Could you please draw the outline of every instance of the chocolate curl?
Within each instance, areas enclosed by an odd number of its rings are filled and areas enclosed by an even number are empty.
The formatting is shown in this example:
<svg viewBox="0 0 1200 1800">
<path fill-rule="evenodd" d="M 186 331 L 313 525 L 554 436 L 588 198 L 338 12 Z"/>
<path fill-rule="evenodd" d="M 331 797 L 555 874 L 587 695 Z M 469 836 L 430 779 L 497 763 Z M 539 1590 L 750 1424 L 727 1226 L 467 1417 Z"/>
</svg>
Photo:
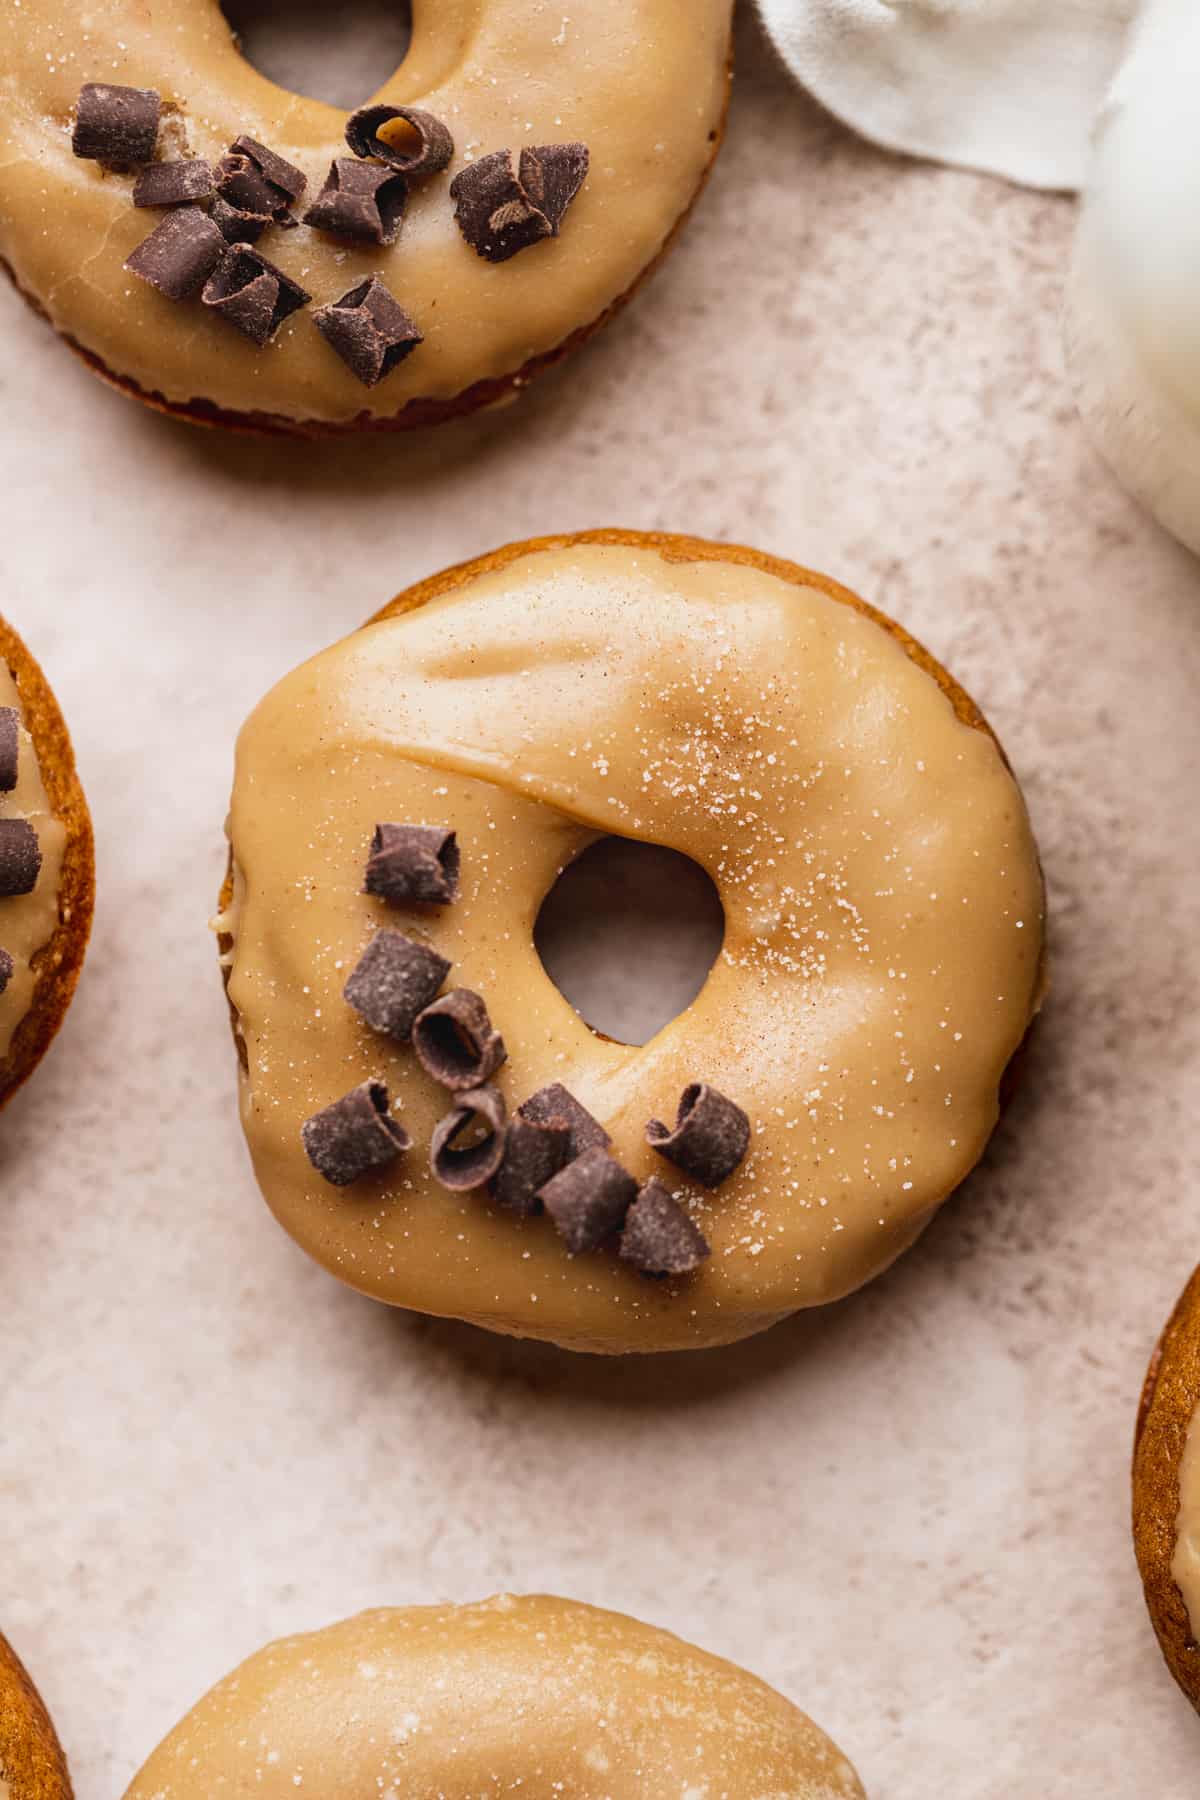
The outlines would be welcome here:
<svg viewBox="0 0 1200 1800">
<path fill-rule="evenodd" d="M 587 145 L 575 142 L 531 147 L 522 150 L 519 167 L 519 178 L 522 188 L 548 219 L 554 236 L 558 236 L 565 213 L 580 190 L 587 175 L 590 159 Z"/>
<path fill-rule="evenodd" d="M 377 158 L 410 181 L 424 180 L 440 172 L 447 167 L 454 153 L 454 142 L 448 127 L 435 116 L 419 109 L 378 104 L 360 108 L 350 116 L 346 129 L 346 141 L 357 158 Z M 389 140 L 381 136 L 381 131 L 394 121 L 402 121 L 410 130 Z"/>
<path fill-rule="evenodd" d="M 252 213 L 236 207 L 217 195 L 213 202 L 209 216 L 228 244 L 247 243 L 254 244 L 271 222 L 269 216 Z"/>
<path fill-rule="evenodd" d="M 347 158 L 339 158 L 332 163 L 326 182 L 302 221 L 307 225 L 335 236 L 390 246 L 397 242 L 407 201 L 407 185 L 405 179 L 388 168 Z"/>
<path fill-rule="evenodd" d="M 565 1124 L 570 1134 L 567 1160 L 572 1160 L 592 1148 L 607 1148 L 611 1141 L 610 1136 L 589 1111 L 560 1083 L 553 1083 L 539 1090 L 518 1108 L 521 1119 L 540 1124 Z"/>
<path fill-rule="evenodd" d="M 619 1245 L 619 1256 L 644 1273 L 657 1276 L 670 1275 L 680 1276 L 694 1272 L 711 1253 L 710 1247 L 699 1229 L 661 1181 L 652 1177 L 641 1189 L 626 1218 Z"/>
<path fill-rule="evenodd" d="M 124 266 L 172 300 L 180 301 L 190 297 L 203 287 L 228 249 L 221 232 L 205 213 L 196 207 L 184 207 L 172 211 L 130 255 Z"/>
<path fill-rule="evenodd" d="M 436 996 L 451 967 L 450 962 L 428 946 L 387 927 L 375 934 L 345 985 L 344 998 L 372 1028 L 402 1043 L 410 1040 L 414 1021 Z"/>
<path fill-rule="evenodd" d="M 694 1083 L 686 1087 L 681 1097 L 673 1131 L 657 1119 L 647 1122 L 646 1141 L 659 1153 L 702 1184 L 714 1189 L 734 1171 L 747 1153 L 751 1126 L 745 1111 L 708 1084 Z"/>
<path fill-rule="evenodd" d="M 140 208 L 166 208 L 199 203 L 213 199 L 215 190 L 213 171 L 208 162 L 197 158 L 176 161 L 152 163 L 141 171 L 133 187 L 132 204 Z"/>
<path fill-rule="evenodd" d="M 12 956 L 7 950 L 0 948 L 0 996 L 5 992 L 14 972 L 14 962 Z"/>
<path fill-rule="evenodd" d="M 263 221 L 273 221 L 288 229 L 297 223 L 290 215 L 291 204 L 302 196 L 307 186 L 307 179 L 303 172 L 255 140 L 243 135 L 238 137 L 217 166 L 215 174 L 217 191 L 228 204 Z"/>
<path fill-rule="evenodd" d="M 0 898 L 18 897 L 31 892 L 36 885 L 42 862 L 42 855 L 36 832 L 32 825 L 24 819 L 0 819 Z"/>
<path fill-rule="evenodd" d="M 443 1186 L 453 1191 L 466 1191 L 483 1186 L 497 1173 L 505 1153 L 506 1133 L 506 1110 L 503 1098 L 495 1087 L 485 1086 L 461 1093 L 452 1112 L 442 1119 L 435 1129 L 431 1141 L 430 1166 L 435 1179 Z M 469 1128 L 481 1122 L 487 1127 L 486 1135 L 468 1146 L 456 1149 L 455 1140 Z"/>
<path fill-rule="evenodd" d="M 16 787 L 19 768 L 19 737 L 20 717 L 16 708 L 4 707 L 0 709 L 0 792 L 10 792 Z"/>
<path fill-rule="evenodd" d="M 118 169 L 150 162 L 155 152 L 161 112 L 161 99 L 157 91 L 100 83 L 88 83 L 82 87 L 77 101 L 72 140 L 72 151 L 77 158 L 99 161 Z"/>
<path fill-rule="evenodd" d="M 518 1115 L 509 1125 L 503 1159 L 491 1184 L 492 1198 L 504 1209 L 524 1217 L 541 1212 L 540 1189 L 570 1160 L 571 1128 L 565 1121 L 538 1123 Z"/>
<path fill-rule="evenodd" d="M 286 318 L 306 304 L 312 297 L 249 244 L 238 244 L 228 248 L 204 287 L 201 298 L 204 304 L 233 325 L 260 348 L 270 341 Z"/>
<path fill-rule="evenodd" d="M 447 828 L 385 822 L 376 826 L 366 870 L 365 891 L 396 905 L 414 901 L 445 905 L 457 899 L 460 859 L 455 833 Z"/>
<path fill-rule="evenodd" d="M 412 1045 L 422 1066 L 433 1079 L 453 1091 L 465 1091 L 482 1087 L 507 1058 L 503 1040 L 492 1026 L 485 1003 L 477 993 L 458 987 L 428 1005 L 415 1020 L 412 1030 Z"/>
<path fill-rule="evenodd" d="M 519 170 L 515 169 L 511 150 L 496 151 L 461 169 L 452 182 L 449 191 L 456 204 L 456 219 L 466 240 L 481 257 L 493 262 L 503 262 L 542 239 L 558 236 L 564 214 L 585 179 L 590 159 L 585 145 L 574 143 L 533 147 L 521 151 Z"/>
<path fill-rule="evenodd" d="M 355 376 L 367 387 L 373 387 L 394 369 L 424 340 L 417 326 L 377 277 L 371 277 L 334 303 L 314 310 L 312 321 Z"/>
<path fill-rule="evenodd" d="M 327 1181 L 338 1188 L 349 1185 L 364 1175 L 387 1165 L 412 1145 L 409 1135 L 389 1113 L 389 1091 L 382 1081 L 371 1078 L 307 1120 L 302 1127 L 302 1141 L 310 1163 Z"/>
<path fill-rule="evenodd" d="M 541 1199 L 571 1253 L 578 1254 L 595 1249 L 619 1229 L 637 1193 L 637 1183 L 605 1150 L 596 1147 L 569 1163 L 541 1189 Z"/>
</svg>

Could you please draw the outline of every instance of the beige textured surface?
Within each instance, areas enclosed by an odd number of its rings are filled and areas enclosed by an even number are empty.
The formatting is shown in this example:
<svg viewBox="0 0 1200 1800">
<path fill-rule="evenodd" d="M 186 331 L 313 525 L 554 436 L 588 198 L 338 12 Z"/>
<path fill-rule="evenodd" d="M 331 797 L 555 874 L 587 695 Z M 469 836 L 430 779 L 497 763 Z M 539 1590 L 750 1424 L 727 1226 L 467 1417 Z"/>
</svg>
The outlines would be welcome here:
<svg viewBox="0 0 1200 1800">
<path fill-rule="evenodd" d="M 1057 315 L 1073 208 L 974 178 L 899 163 L 852 141 L 795 97 L 744 20 L 730 140 L 691 231 L 623 323 L 530 398 L 524 421 L 489 419 L 425 445 L 292 448 L 215 440 L 142 414 L 92 381 L 11 296 L 1 296 L 6 610 L 42 658 L 72 724 L 101 845 L 98 926 L 78 997 L 55 1052 L 3 1117 L 0 1282 L 6 1375 L 0 1493 L 4 1627 L 31 1664 L 72 1754 L 80 1800 L 110 1800 L 197 1693 L 268 1638 L 373 1606 L 538 1586 L 632 1611 L 747 1666 L 802 1703 L 851 1755 L 873 1800 L 1193 1794 L 1198 1723 L 1157 1656 L 1129 1546 L 1127 1454 L 1148 1351 L 1197 1256 L 1195 1088 L 1200 1057 L 1194 891 L 1200 860 L 1200 574 L 1111 484 L 1078 430 L 1063 389 Z M 257 1198 L 236 1119 L 227 1022 L 203 920 L 220 880 L 234 730 L 270 682 L 411 579 L 508 537 L 605 521 L 726 534 L 831 570 L 912 626 L 985 704 L 1024 782 L 1049 872 L 1057 982 L 1023 1092 L 980 1174 L 893 1272 L 856 1299 L 726 1352 L 629 1371 L 407 1319 L 354 1297 L 292 1248 Z"/>
<path fill-rule="evenodd" d="M 125 1800 L 206 1800 L 253 1792 L 265 1800 L 286 1800 L 300 1787 L 357 1800 L 372 1795 L 418 1800 L 521 1794 L 522 1800 L 616 1800 L 637 1795 L 675 1800 L 862 1800 L 862 1790 L 844 1756 L 807 1717 L 755 1678 L 663 1632 L 624 1616 L 551 1597 L 501 1595 L 473 1605 L 374 1610 L 328 1628 L 268 1645 L 201 1699 L 141 1770 Z"/>
</svg>

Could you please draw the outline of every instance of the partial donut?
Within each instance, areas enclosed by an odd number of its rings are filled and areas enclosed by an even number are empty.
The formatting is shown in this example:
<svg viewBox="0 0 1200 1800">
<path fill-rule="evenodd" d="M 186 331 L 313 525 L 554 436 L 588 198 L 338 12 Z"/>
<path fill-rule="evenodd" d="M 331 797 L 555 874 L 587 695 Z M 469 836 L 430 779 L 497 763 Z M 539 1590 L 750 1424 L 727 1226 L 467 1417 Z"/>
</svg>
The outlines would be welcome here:
<svg viewBox="0 0 1200 1800">
<path fill-rule="evenodd" d="M 50 1719 L 35 1686 L 10 1644 L 0 1635 L 0 1800 L 72 1800 L 72 1790 L 65 1758 Z"/>
<path fill-rule="evenodd" d="M 418 1800 L 519 1793 L 523 1800 L 615 1800 L 620 1797 L 723 1796 L 738 1800 L 863 1800 L 863 1788 L 845 1757 L 803 1713 L 757 1678 L 664 1632 L 620 1615 L 552 1597 L 499 1597 L 477 1604 L 370 1611 L 331 1628 L 270 1644 L 217 1685 L 158 1747 L 127 1790 L 126 1800 L 213 1800 L 217 1794 L 254 1794 L 258 1800 L 293 1800 L 295 1793 Z"/>
<path fill-rule="evenodd" d="M 41 669 L 10 625 L 0 618 L 0 1107 L 33 1072 L 61 1024 L 78 980 L 90 931 L 94 893 L 94 864 L 91 822 L 66 725 Z"/>
<path fill-rule="evenodd" d="M 998 1116 L 1002 1080 L 1043 996 L 1043 892 L 1038 857 L 1018 787 L 975 705 L 905 632 L 827 579 L 756 552 L 684 538 L 606 531 L 515 545 L 417 585 L 361 630 L 279 683 L 240 735 L 230 821 L 232 870 L 219 927 L 242 1065 L 240 1111 L 266 1202 L 293 1237 L 332 1273 L 379 1300 L 589 1351 L 653 1351 L 727 1343 L 853 1290 L 891 1264 L 978 1161 Z M 714 880 L 726 914 L 725 944 L 698 998 L 643 1047 L 594 1034 L 549 979 L 532 941 L 540 903 L 567 862 L 607 832 L 657 842 L 693 858 Z M 451 1192 L 429 1167 L 429 1145 L 459 1086 L 485 1083 L 502 1093 L 512 1156 L 490 1188 Z M 455 847 L 455 893 L 429 902 L 364 892 L 385 826 L 438 888 L 431 846 Z M 409 1153 L 385 1144 L 380 1119 L 357 1098 L 368 1080 L 412 1144 Z M 306 1151 L 305 1130 L 328 1133 L 332 1108 L 342 1161 L 324 1172 Z M 428 965 L 447 990 L 415 1023 L 407 987 Z M 368 998 L 357 970 L 378 962 L 392 985 Z"/>
<path fill-rule="evenodd" d="M 1165 1659 L 1180 1688 L 1200 1711 L 1200 1382 L 1200 1268 L 1189 1281 L 1160 1338 L 1148 1370 L 1137 1421 L 1133 1466 L 1133 1528 L 1135 1548 L 1149 1612 Z"/>
<path fill-rule="evenodd" d="M 446 0 L 415 6 L 411 47 L 398 71 L 356 116 L 277 87 L 243 59 L 217 0 L 105 0 L 82 15 L 54 0 L 0 10 L 0 61 L 9 77 L 0 129 L 0 257 L 27 298 L 94 369 L 136 397 L 193 422 L 308 434 L 431 424 L 516 395 L 538 371 L 580 343 L 626 299 L 662 253 L 702 187 L 722 134 L 729 85 L 732 0 L 593 0 L 573 10 L 508 0 Z"/>
</svg>

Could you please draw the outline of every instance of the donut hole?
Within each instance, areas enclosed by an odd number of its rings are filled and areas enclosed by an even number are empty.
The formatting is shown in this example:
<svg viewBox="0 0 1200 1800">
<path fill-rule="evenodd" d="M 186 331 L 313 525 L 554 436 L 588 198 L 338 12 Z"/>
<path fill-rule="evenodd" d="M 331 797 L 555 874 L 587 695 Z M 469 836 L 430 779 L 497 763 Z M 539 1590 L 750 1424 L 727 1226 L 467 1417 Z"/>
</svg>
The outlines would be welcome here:
<svg viewBox="0 0 1200 1800">
<path fill-rule="evenodd" d="M 412 34 L 412 0 L 344 0 L 336 7 L 327 0 L 292 0 L 284 7 L 275 0 L 222 0 L 222 9 L 244 57 L 257 71 L 289 90 L 352 111 L 394 74 L 408 52 Z"/>
<path fill-rule="evenodd" d="M 612 836 L 589 846 L 560 874 L 543 901 L 534 929 L 534 946 L 551 981 L 593 1030 L 622 1043 L 642 1045 L 689 1006 L 704 985 L 724 939 L 725 917 L 717 889 L 706 872 L 687 856 L 666 847 Z"/>
</svg>

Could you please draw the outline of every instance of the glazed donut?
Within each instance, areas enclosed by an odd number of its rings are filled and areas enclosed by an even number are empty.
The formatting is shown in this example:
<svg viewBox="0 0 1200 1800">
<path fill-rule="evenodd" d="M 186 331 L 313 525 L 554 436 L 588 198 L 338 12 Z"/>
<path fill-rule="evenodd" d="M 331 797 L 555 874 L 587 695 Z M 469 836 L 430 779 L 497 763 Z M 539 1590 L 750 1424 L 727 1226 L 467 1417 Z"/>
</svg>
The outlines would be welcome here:
<svg viewBox="0 0 1200 1800">
<path fill-rule="evenodd" d="M 1148 1370 L 1137 1421 L 1133 1467 L 1133 1527 L 1135 1548 L 1149 1612 L 1170 1671 L 1193 1705 L 1200 1711 L 1200 1470 L 1200 1268 L 1192 1276 L 1162 1334 Z"/>
<path fill-rule="evenodd" d="M 693 539 L 606 531 L 515 545 L 417 585 L 364 628 L 279 683 L 241 731 L 230 817 L 231 869 L 217 926 L 242 1062 L 241 1113 L 259 1183 L 278 1220 L 326 1269 L 378 1300 L 580 1349 L 616 1352 L 722 1345 L 855 1289 L 893 1262 L 976 1163 L 998 1116 L 1000 1082 L 1041 1001 L 1043 892 L 1038 857 L 1018 787 L 974 704 L 908 635 L 835 584 L 775 558 Z M 531 938 L 542 898 L 571 858 L 608 832 L 659 843 L 693 858 L 715 882 L 727 917 L 723 948 L 698 998 L 644 1047 L 595 1035 L 547 977 Z M 554 1155 L 567 1166 L 513 1196 L 487 1160 L 505 1102 L 515 1157 Z M 476 1135 L 477 1167 L 431 1173 L 427 1151 L 446 1118 Z M 405 828 L 419 878 L 411 904 L 387 884 Z M 590 1251 L 629 1218 L 618 1252 Z M 449 995 L 415 1018 L 445 978 Z"/>
<path fill-rule="evenodd" d="M 520 1793 L 524 1800 L 614 1800 L 618 1795 L 743 1800 L 863 1800 L 855 1771 L 826 1736 L 789 1701 L 739 1668 L 625 1616 L 557 1598 L 502 1596 L 472 1605 L 375 1610 L 324 1630 L 270 1644 L 215 1687 L 153 1753 L 128 1790 L 126 1800 L 211 1800 L 218 1794 L 254 1794 L 264 1800 L 289 1800 L 296 1792 L 431 1799 Z"/>
<path fill-rule="evenodd" d="M 12 627 L 0 619 L 0 1107 L 6 1102 L 38 1064 L 63 1020 L 78 979 L 90 930 L 94 891 L 93 843 L 90 819 L 64 720 L 41 670 Z"/>
<path fill-rule="evenodd" d="M 634 290 L 692 205 L 717 150 L 728 93 L 732 0 L 594 0 L 574 10 L 500 0 L 417 0 L 408 56 L 371 103 L 384 109 L 353 136 L 366 161 L 351 154 L 345 112 L 279 88 L 244 61 L 216 0 L 100 0 L 79 17 L 56 0 L 31 0 L 0 13 L 0 59 L 9 75 L 1 134 L 0 253 L 20 289 L 97 371 L 133 395 L 192 421 L 307 433 L 434 423 L 516 394 L 537 371 L 582 340 Z M 517 231 L 523 253 L 496 262 L 494 245 L 469 242 L 479 163 L 508 150 L 514 159 L 490 225 Z M 126 262 L 159 221 L 182 238 L 161 243 L 183 303 L 127 271 Z M 416 109 L 418 131 L 445 133 L 420 160 L 374 127 L 395 108 Z M 582 152 L 587 173 L 576 199 L 543 167 L 521 154 L 547 147 Z M 282 203 L 269 218 L 250 204 L 264 168 L 223 161 L 238 143 L 252 161 L 265 146 Z M 247 336 L 255 310 L 244 286 L 260 276 L 265 255 L 273 288 L 265 344 Z M 397 175 L 382 202 L 384 242 L 370 241 L 376 194 L 358 189 Z M 266 226 L 248 260 L 227 242 Z M 134 206 L 135 171 L 151 155 L 151 179 Z M 242 220 L 215 203 L 207 168 Z M 388 298 L 378 340 L 380 283 Z"/>
<path fill-rule="evenodd" d="M 0 1635 L 0 1800 L 72 1800 L 72 1791 L 65 1758 L 44 1705 L 30 1677 L 8 1642 Z"/>
</svg>

